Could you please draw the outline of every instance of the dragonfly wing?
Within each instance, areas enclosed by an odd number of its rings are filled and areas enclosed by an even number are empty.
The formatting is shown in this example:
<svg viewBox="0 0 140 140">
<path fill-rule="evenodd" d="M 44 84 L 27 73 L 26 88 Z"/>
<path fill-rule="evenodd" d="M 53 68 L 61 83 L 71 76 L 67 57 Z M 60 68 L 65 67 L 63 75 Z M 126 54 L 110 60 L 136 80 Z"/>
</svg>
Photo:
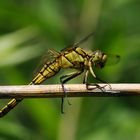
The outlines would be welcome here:
<svg viewBox="0 0 140 140">
<path fill-rule="evenodd" d="M 58 56 L 61 54 L 53 49 L 49 49 L 48 51 L 49 55 L 50 55 L 54 58 L 58 57 Z"/>
<path fill-rule="evenodd" d="M 36 75 L 41 69 L 44 65 L 44 64 L 48 64 L 55 60 L 57 56 L 58 57 L 59 56 L 59 52 L 56 51 L 52 49 L 49 49 L 42 57 L 38 65 L 34 71 L 33 74 L 33 76 L 37 76 Z"/>
<path fill-rule="evenodd" d="M 67 51 L 78 47 L 79 46 L 83 43 L 87 41 L 90 37 L 94 35 L 94 32 L 93 32 L 89 34 L 82 39 L 80 41 L 68 46 L 61 50 L 61 52 Z"/>
<path fill-rule="evenodd" d="M 107 56 L 107 60 L 106 65 L 112 65 L 117 64 L 120 60 L 120 56 L 119 55 L 107 54 L 108 58 Z"/>
</svg>

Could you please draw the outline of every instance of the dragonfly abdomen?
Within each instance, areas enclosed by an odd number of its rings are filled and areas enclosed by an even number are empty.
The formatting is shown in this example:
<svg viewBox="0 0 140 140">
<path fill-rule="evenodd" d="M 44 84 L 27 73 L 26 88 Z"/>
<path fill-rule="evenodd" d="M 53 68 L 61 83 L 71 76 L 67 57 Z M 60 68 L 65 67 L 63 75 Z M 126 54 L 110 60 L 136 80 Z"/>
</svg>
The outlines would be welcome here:
<svg viewBox="0 0 140 140">
<path fill-rule="evenodd" d="M 47 79 L 53 76 L 58 73 L 61 67 L 60 66 L 57 60 L 56 60 L 52 62 L 47 64 L 47 62 L 43 67 L 38 73 L 35 77 L 30 84 L 32 84 L 36 85 L 41 83 Z"/>
</svg>

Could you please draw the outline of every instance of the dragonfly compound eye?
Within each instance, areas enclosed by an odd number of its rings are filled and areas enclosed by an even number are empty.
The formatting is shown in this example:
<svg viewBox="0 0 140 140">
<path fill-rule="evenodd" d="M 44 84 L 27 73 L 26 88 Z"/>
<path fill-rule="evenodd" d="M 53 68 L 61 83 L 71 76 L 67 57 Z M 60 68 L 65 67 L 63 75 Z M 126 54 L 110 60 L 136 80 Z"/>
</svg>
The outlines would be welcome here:
<svg viewBox="0 0 140 140">
<path fill-rule="evenodd" d="M 107 60 L 107 55 L 101 52 L 102 51 L 97 51 L 95 54 L 94 59 L 93 57 L 93 61 L 96 67 L 101 68 L 103 68 L 104 67 Z"/>
<path fill-rule="evenodd" d="M 107 60 L 107 55 L 105 54 L 103 54 L 102 58 L 102 62 L 106 62 Z"/>
<path fill-rule="evenodd" d="M 107 55 L 106 54 L 102 54 L 102 59 L 101 60 L 97 62 L 96 66 L 100 68 L 103 68 L 104 67 L 107 60 Z"/>
</svg>

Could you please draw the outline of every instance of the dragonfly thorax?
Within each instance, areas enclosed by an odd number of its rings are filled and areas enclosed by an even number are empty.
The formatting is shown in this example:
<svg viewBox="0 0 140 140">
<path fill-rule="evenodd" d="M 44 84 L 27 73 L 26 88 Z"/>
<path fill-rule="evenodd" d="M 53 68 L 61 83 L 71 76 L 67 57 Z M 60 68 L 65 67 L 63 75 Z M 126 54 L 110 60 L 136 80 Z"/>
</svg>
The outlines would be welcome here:
<svg viewBox="0 0 140 140">
<path fill-rule="evenodd" d="M 93 64 L 94 65 L 99 68 L 103 68 L 104 67 L 107 60 L 107 55 L 99 50 L 95 51 L 94 51 L 91 56 L 91 60 Z"/>
</svg>

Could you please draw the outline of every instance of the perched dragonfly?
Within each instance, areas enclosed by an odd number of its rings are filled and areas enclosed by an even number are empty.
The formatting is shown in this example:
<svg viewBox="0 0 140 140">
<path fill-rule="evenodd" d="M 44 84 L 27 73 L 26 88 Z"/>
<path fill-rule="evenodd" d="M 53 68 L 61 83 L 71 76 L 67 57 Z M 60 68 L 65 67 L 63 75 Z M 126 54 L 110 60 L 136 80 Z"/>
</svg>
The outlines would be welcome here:
<svg viewBox="0 0 140 140">
<path fill-rule="evenodd" d="M 41 69 L 36 75 L 35 77 L 29 85 L 36 85 L 40 84 L 47 79 L 50 78 L 55 75 L 62 69 L 67 69 L 67 68 L 71 69 L 75 69 L 75 72 L 61 76 L 60 79 L 60 81 L 62 85 L 63 90 L 66 96 L 66 91 L 64 87 L 64 85 L 65 83 L 81 74 L 85 71 L 85 74 L 82 82 L 88 85 L 87 81 L 89 73 L 91 73 L 92 76 L 99 81 L 102 82 L 106 83 L 107 82 L 103 81 L 96 76 L 93 70 L 94 67 L 101 68 L 103 68 L 106 64 L 108 61 L 108 55 L 105 53 L 99 50 L 93 51 L 90 52 L 85 50 L 80 47 L 79 46 L 84 42 L 90 38 L 93 34 L 94 33 L 91 33 L 80 41 L 72 45 L 71 45 L 65 49 L 64 49 L 59 52 L 52 50 L 50 50 L 50 53 L 52 57 L 53 55 L 53 59 L 50 61 L 47 60 Z M 4 107 L 0 110 L 0 117 L 2 117 L 8 113 L 11 110 L 20 102 L 24 99 L 22 98 L 16 98 L 14 99 L 13 99 Z M 115 57 L 116 61 L 118 61 L 120 57 L 117 55 L 113 56 Z M 62 111 L 63 101 L 63 97 L 62 100 L 61 109 Z"/>
</svg>

